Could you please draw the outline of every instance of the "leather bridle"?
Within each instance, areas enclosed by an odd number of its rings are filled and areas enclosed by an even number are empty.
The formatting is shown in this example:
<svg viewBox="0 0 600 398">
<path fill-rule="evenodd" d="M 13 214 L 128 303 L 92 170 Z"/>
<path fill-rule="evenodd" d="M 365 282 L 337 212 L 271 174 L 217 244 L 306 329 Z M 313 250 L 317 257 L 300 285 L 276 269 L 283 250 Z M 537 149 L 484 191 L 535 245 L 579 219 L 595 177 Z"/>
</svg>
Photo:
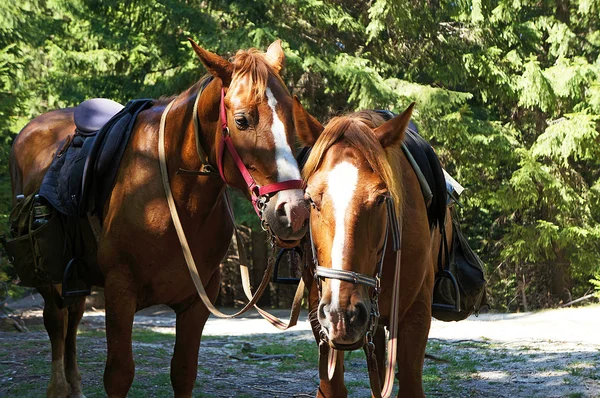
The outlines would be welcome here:
<svg viewBox="0 0 600 398">
<path fill-rule="evenodd" d="M 380 281 L 388 238 L 388 233 L 391 225 L 393 248 L 395 252 L 399 250 L 400 239 L 398 222 L 394 204 L 390 196 L 386 196 L 385 199 L 388 217 L 387 217 L 385 237 L 381 255 L 376 268 L 375 276 L 370 276 L 353 271 L 336 269 L 325 267 L 319 265 L 314 242 L 312 235 L 312 230 L 310 230 L 310 238 L 314 264 L 315 268 L 314 275 L 318 280 L 327 279 L 335 279 L 356 284 L 361 284 L 373 288 L 375 294 L 379 294 L 380 286 Z M 321 294 L 320 283 L 319 285 L 319 295 Z"/>
<path fill-rule="evenodd" d="M 393 200 L 390 196 L 386 196 L 387 219 L 384 242 L 374 277 L 353 271 L 328 268 L 319 265 L 316 248 L 314 242 L 311 229 L 309 228 L 311 245 L 314 267 L 313 274 L 316 280 L 318 291 L 319 303 L 322 296 L 322 279 L 334 279 L 351 283 L 364 285 L 372 289 L 371 299 L 371 310 L 368 327 L 363 338 L 358 340 L 355 344 L 343 345 L 336 344 L 330 340 L 322 328 L 319 334 L 320 338 L 319 347 L 319 377 L 324 380 L 332 380 L 335 371 L 336 361 L 336 350 L 346 351 L 358 349 L 362 346 L 366 354 L 370 383 L 372 392 L 375 397 L 388 397 L 391 393 L 393 385 L 393 376 L 396 359 L 395 353 L 398 319 L 401 246 L 401 226 L 398 220 Z M 378 301 L 381 287 L 380 283 L 387 246 L 388 237 L 391 231 L 392 247 L 396 255 L 396 268 L 394 278 L 390 319 L 390 338 L 388 342 L 388 357 L 387 370 L 383 390 L 380 386 L 379 377 L 373 339 L 377 329 L 380 315 Z M 313 319 L 311 322 L 313 326 L 319 323 Z"/>
<path fill-rule="evenodd" d="M 158 147 L 160 172 L 170 213 L 192 281 L 202 302 L 213 315 L 222 318 L 231 318 L 239 316 L 254 307 L 262 317 L 281 330 L 285 330 L 295 325 L 299 316 L 305 284 L 301 280 L 294 296 L 289 322 L 283 321 L 257 306 L 256 304 L 269 283 L 273 270 L 273 261 L 268 261 L 263 277 L 254 295 L 251 290 L 248 263 L 245 252 L 236 224 L 230 199 L 226 189 L 224 193 L 227 211 L 234 226 L 234 231 L 238 246 L 240 269 L 243 290 L 249 301 L 242 309 L 233 314 L 224 314 L 215 307 L 206 293 L 203 282 L 200 276 L 181 223 L 169 181 L 165 149 L 165 134 L 166 118 L 176 99 L 167 105 L 162 114 L 159 126 L 159 132 Z M 217 155 L 218 171 L 224 183 L 228 185 L 223 168 L 223 160 L 225 147 L 227 147 L 246 183 L 251 194 L 253 205 L 261 221 L 261 225 L 270 235 L 270 229 L 262 215 L 264 207 L 273 193 L 289 189 L 303 188 L 303 180 L 291 180 L 260 186 L 256 183 L 241 159 L 232 142 L 228 128 L 224 102 L 224 90 L 221 89 L 220 113 L 222 133 L 219 152 Z M 212 79 L 202 84 L 193 105 L 193 122 L 198 154 L 201 162 L 201 166 L 199 171 L 179 169 L 177 173 L 192 175 L 217 175 L 213 168 L 208 161 L 208 157 L 200 144 L 198 115 L 197 110 L 199 99 L 202 92 Z"/>
<path fill-rule="evenodd" d="M 217 167 L 222 180 L 229 185 L 225 176 L 223 167 L 225 150 L 227 148 L 232 157 L 246 184 L 251 195 L 251 200 L 255 211 L 261 220 L 261 225 L 265 228 L 266 224 L 263 218 L 263 210 L 270 197 L 274 194 L 280 191 L 292 189 L 304 189 L 304 184 L 302 180 L 288 180 L 269 184 L 262 186 L 258 185 L 243 162 L 236 149 L 233 144 L 227 122 L 227 117 L 224 100 L 225 93 L 223 88 L 221 89 L 220 112 L 221 127 L 222 132 L 217 160 Z"/>
</svg>

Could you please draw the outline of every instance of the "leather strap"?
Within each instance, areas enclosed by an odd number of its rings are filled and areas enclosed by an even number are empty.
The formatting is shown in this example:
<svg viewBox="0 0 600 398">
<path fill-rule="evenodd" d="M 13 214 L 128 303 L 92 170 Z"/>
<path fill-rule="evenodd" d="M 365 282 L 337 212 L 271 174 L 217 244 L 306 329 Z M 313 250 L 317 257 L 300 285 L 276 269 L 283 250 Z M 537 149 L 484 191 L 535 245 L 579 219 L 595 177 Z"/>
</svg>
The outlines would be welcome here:
<svg viewBox="0 0 600 398">
<path fill-rule="evenodd" d="M 392 297 L 392 305 L 390 311 L 390 319 L 389 338 L 387 344 L 387 360 L 385 377 L 383 387 L 381 387 L 377 365 L 377 361 L 373 343 L 365 341 L 364 349 L 366 355 L 370 385 L 372 393 L 375 398 L 389 398 L 393 390 L 396 362 L 397 341 L 398 327 L 398 316 L 400 281 L 401 249 L 396 254 L 396 261 Z M 335 372 L 336 362 L 336 350 L 328 346 L 326 342 L 322 340 L 319 344 L 319 377 L 323 380 L 332 380 Z"/>
<path fill-rule="evenodd" d="M 256 293 L 242 309 L 234 314 L 225 314 L 218 310 L 210 300 L 205 290 L 204 285 L 200 277 L 182 226 L 174 200 L 170 186 L 166 161 L 165 148 L 165 131 L 166 117 L 175 100 L 173 100 L 167 106 L 162 114 L 159 128 L 159 139 L 158 146 L 160 170 L 170 212 L 180 243 L 189 272 L 200 298 L 209 311 L 214 315 L 221 318 L 232 318 L 240 315 L 248 311 L 258 301 L 268 284 L 273 268 L 273 264 L 269 262 L 263 278 L 258 288 Z M 244 291 L 250 291 L 250 280 L 248 267 L 240 261 L 240 269 Z"/>
<path fill-rule="evenodd" d="M 385 376 L 383 387 L 380 387 L 379 373 L 375 364 L 373 371 L 369 365 L 369 380 L 372 393 L 375 398 L 389 398 L 393 390 L 396 362 L 398 324 L 398 320 L 400 281 L 401 255 L 401 249 L 396 253 L 396 259 L 393 288 L 392 297 L 392 305 L 390 311 L 390 319 L 389 338 L 387 344 L 387 360 Z M 370 347 L 365 344 L 365 352 L 367 356 L 367 361 L 373 361 L 376 365 L 376 359 L 374 350 L 374 346 Z M 366 352 L 372 347 L 373 352 Z"/>
<path fill-rule="evenodd" d="M 316 265 L 315 276 L 321 278 L 326 278 L 335 279 L 356 284 L 362 284 L 374 288 L 378 287 L 377 279 L 372 277 L 367 276 L 363 274 L 351 271 L 335 269 L 330 268 Z"/>
<path fill-rule="evenodd" d="M 221 318 L 233 318 L 246 312 L 254 305 L 261 316 L 280 329 L 285 330 L 295 325 L 299 316 L 304 289 L 304 281 L 300 282 L 295 295 L 288 324 L 255 305 L 263 293 L 268 284 L 273 272 L 273 262 L 269 260 L 260 284 L 255 294 L 251 295 L 250 278 L 246 253 L 236 225 L 230 198 L 226 189 L 224 193 L 225 197 L 226 207 L 234 226 L 234 231 L 237 242 L 240 262 L 240 268 L 243 290 L 249 301 L 241 310 L 234 314 L 225 314 L 216 309 L 208 297 L 199 274 L 180 221 L 170 186 L 166 161 L 165 148 L 165 131 L 166 117 L 174 102 L 174 99 L 165 109 L 162 114 L 159 129 L 159 158 L 161 175 L 171 215 L 189 271 L 199 296 L 209 311 L 214 315 Z"/>
<path fill-rule="evenodd" d="M 255 305 L 254 306 L 258 313 L 266 320 L 274 326 L 281 330 L 286 330 L 296 325 L 298 320 L 305 286 L 304 281 L 301 279 L 295 294 L 290 312 L 290 318 L 287 323 L 275 316 Z M 238 249 L 240 265 L 248 263 L 246 253 L 237 227 L 236 226 L 234 212 L 228 192 L 226 190 L 225 195 L 226 206 L 230 217 L 234 225 L 234 232 L 238 245 Z M 249 300 L 253 299 L 249 283 L 245 284 L 243 279 L 242 281 L 242 285 L 244 293 Z M 270 279 L 273 272 L 273 263 L 271 258 L 268 267 L 270 271 L 267 275 L 266 271 L 262 279 L 266 278 Z"/>
<path fill-rule="evenodd" d="M 381 387 L 374 344 L 366 336 L 363 348 L 366 355 L 370 385 L 372 393 L 375 398 L 389 398 L 393 389 L 396 361 L 397 341 L 399 317 L 398 318 L 399 303 L 401 259 L 401 243 L 402 227 L 401 223 L 390 222 L 397 225 L 391 229 L 391 233 L 398 235 L 393 237 L 394 242 L 393 246 L 396 256 L 394 278 L 392 292 L 392 304 L 390 310 L 389 338 L 387 344 L 387 361 L 385 377 L 383 387 Z M 335 372 L 336 362 L 336 350 L 330 347 L 322 338 L 319 344 L 319 377 L 324 380 L 331 380 Z M 336 274 L 333 278 L 343 280 L 350 273 L 347 271 L 341 275 Z M 388 218 L 392 215 L 397 216 L 393 206 L 388 206 Z M 317 265 L 316 268 L 319 273 L 319 268 L 324 268 Z M 385 247 L 382 256 L 385 257 Z M 380 263 L 383 264 L 383 257 Z M 356 283 L 365 283 L 363 282 L 353 282 Z"/>
</svg>

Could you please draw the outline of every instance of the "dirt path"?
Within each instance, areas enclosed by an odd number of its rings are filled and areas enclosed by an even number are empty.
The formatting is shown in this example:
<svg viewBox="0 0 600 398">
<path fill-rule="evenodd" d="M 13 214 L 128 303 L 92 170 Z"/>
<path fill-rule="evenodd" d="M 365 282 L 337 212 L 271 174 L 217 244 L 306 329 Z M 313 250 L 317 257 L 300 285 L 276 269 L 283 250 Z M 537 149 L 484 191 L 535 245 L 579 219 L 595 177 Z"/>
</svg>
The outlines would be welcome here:
<svg viewBox="0 0 600 398">
<path fill-rule="evenodd" d="M 432 322 L 428 352 L 442 358 L 448 362 L 425 361 L 424 384 L 428 396 L 462 397 L 600 397 L 600 305 L 581 308 L 521 314 L 488 314 L 456 323 Z M 199 361 L 199 376 L 193 396 L 208 397 L 267 397 L 314 396 L 318 381 L 316 366 L 316 348 L 307 321 L 303 321 L 290 332 L 281 333 L 253 314 L 237 320 L 209 319 L 204 334 Z M 40 323 L 41 310 L 24 310 L 23 315 L 32 333 L 0 332 L 0 397 L 43 396 L 48 378 L 49 343 Z M 175 319 L 169 310 L 156 307 L 138 314 L 135 319 L 134 352 L 136 363 L 136 378 L 130 396 L 155 397 L 172 396 L 169 383 L 169 362 L 173 344 Z M 79 346 L 85 393 L 89 397 L 103 396 L 102 373 L 105 356 L 103 311 L 88 311 L 82 322 Z M 350 397 L 369 397 L 369 393 L 363 353 L 359 352 L 348 353 L 346 360 L 346 379 Z M 272 354 L 294 354 L 292 359 L 263 361 L 248 359 L 249 353 Z M 278 315 L 286 316 L 285 311 L 277 311 Z"/>
</svg>

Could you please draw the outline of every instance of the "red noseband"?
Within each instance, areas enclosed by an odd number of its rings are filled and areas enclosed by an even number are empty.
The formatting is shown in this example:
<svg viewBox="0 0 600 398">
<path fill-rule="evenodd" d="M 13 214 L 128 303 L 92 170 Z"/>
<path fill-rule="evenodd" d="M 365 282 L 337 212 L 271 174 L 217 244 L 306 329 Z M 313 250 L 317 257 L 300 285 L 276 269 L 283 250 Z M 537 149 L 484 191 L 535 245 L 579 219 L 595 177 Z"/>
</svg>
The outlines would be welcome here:
<svg viewBox="0 0 600 398">
<path fill-rule="evenodd" d="M 288 180 L 270 184 L 263 186 L 258 185 L 243 162 L 233 144 L 227 124 L 227 118 L 224 101 L 224 90 L 221 88 L 220 115 L 222 133 L 219 153 L 217 157 L 217 166 L 221 177 L 226 184 L 228 184 L 224 174 L 223 161 L 226 147 L 228 149 L 245 181 L 250 192 L 253 206 L 258 216 L 262 219 L 261 208 L 259 208 L 259 203 L 260 199 L 274 193 L 285 190 L 294 189 L 304 189 L 304 184 L 302 180 Z"/>
</svg>

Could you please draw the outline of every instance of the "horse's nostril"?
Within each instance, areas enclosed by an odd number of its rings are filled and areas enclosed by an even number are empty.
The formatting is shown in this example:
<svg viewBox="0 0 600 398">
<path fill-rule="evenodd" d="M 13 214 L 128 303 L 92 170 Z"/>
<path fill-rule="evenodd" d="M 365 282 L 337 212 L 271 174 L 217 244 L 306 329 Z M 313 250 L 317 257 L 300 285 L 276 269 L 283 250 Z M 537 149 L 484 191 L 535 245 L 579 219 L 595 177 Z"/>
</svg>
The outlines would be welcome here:
<svg viewBox="0 0 600 398">
<path fill-rule="evenodd" d="M 285 215 L 285 206 L 287 203 L 286 201 L 282 201 L 277 204 L 276 211 L 278 213 L 282 213 L 282 215 Z"/>
<path fill-rule="evenodd" d="M 355 309 L 349 315 L 349 324 L 354 325 L 361 325 L 365 324 L 368 320 L 368 312 L 366 306 L 362 302 L 358 302 L 355 306 Z"/>
<path fill-rule="evenodd" d="M 320 320 L 324 320 L 327 319 L 325 313 L 326 307 L 328 311 L 328 306 L 324 303 L 320 303 L 318 307 L 318 317 Z"/>
</svg>

